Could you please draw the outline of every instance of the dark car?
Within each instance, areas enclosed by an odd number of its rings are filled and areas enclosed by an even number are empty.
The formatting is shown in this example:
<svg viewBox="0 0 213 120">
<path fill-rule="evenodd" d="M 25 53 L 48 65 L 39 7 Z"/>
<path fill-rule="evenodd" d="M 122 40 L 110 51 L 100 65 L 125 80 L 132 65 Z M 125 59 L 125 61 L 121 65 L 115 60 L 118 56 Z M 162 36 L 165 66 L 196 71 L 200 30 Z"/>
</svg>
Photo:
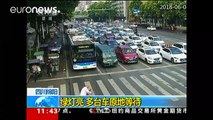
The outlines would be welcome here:
<svg viewBox="0 0 213 120">
<path fill-rule="evenodd" d="M 114 49 L 118 46 L 119 46 L 119 43 L 115 40 L 106 40 L 105 43 L 107 45 Z"/>
</svg>

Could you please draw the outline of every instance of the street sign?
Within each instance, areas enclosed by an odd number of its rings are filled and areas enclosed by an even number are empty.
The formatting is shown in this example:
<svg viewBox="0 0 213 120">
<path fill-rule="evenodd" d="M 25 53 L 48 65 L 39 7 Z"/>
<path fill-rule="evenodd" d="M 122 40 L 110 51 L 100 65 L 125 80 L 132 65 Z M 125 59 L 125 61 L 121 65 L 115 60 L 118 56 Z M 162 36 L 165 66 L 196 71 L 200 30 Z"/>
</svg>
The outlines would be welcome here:
<svg viewBox="0 0 213 120">
<path fill-rule="evenodd" d="M 133 9 L 133 13 L 139 13 L 139 9 L 135 8 Z"/>
</svg>

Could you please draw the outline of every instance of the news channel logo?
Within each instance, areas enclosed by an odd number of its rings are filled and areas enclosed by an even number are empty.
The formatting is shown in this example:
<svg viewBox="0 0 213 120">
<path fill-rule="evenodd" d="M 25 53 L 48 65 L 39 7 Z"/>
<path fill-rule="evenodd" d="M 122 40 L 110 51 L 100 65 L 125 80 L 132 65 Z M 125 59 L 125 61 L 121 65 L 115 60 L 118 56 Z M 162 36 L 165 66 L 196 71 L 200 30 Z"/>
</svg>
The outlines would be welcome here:
<svg viewBox="0 0 213 120">
<path fill-rule="evenodd" d="M 27 107 L 59 107 L 59 89 L 57 88 L 28 88 L 27 91 Z"/>
</svg>

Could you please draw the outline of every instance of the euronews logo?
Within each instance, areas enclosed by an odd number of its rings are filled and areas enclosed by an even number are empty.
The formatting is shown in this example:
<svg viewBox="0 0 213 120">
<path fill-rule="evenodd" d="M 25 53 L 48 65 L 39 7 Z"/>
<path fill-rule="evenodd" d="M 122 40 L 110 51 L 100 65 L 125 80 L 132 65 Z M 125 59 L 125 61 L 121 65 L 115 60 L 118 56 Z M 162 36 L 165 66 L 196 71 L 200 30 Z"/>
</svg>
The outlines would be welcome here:
<svg viewBox="0 0 213 120">
<path fill-rule="evenodd" d="M 28 7 L 30 6 L 26 7 L 16 7 L 12 6 L 10 9 L 10 13 L 16 14 L 15 13 L 19 14 L 24 13 L 29 13 L 27 14 L 32 13 L 37 13 L 39 15 L 48 15 L 53 14 L 51 15 L 56 15 L 60 13 L 60 10 L 57 10 L 57 7 Z"/>
</svg>

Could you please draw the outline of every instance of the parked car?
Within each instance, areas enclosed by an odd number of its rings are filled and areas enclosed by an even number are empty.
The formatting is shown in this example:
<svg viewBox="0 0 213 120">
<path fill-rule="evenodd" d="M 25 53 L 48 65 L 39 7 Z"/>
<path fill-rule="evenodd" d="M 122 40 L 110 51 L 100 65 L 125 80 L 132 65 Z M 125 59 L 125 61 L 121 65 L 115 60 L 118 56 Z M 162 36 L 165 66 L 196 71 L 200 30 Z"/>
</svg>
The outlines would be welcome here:
<svg viewBox="0 0 213 120">
<path fill-rule="evenodd" d="M 115 40 L 105 40 L 104 44 L 105 44 L 109 46 L 114 49 L 120 44 Z"/>
<path fill-rule="evenodd" d="M 133 42 L 126 42 L 125 45 L 130 46 L 135 52 L 139 47 Z"/>
<path fill-rule="evenodd" d="M 153 36 L 148 36 L 148 39 L 146 40 L 154 41 L 158 43 L 163 47 L 165 47 L 165 43 L 159 36 L 151 35 Z"/>
<path fill-rule="evenodd" d="M 146 28 L 148 29 L 146 30 L 155 31 L 156 31 L 156 27 L 152 26 L 150 26 Z"/>
<path fill-rule="evenodd" d="M 136 53 L 137 53 L 139 58 L 143 60 L 147 63 L 149 64 L 162 63 L 162 57 L 153 49 L 149 47 L 143 47 L 145 48 L 141 48 L 137 49 Z"/>
<path fill-rule="evenodd" d="M 175 47 L 167 47 L 169 48 L 164 48 L 161 50 L 160 51 L 160 55 L 164 58 L 171 61 L 173 63 L 182 63 L 187 62 L 187 57 L 186 56 L 179 48 Z"/>
<path fill-rule="evenodd" d="M 134 42 L 136 45 L 141 46 L 141 44 L 143 40 L 139 37 L 135 35 L 136 36 L 131 36 L 129 37 L 129 41 Z"/>
<path fill-rule="evenodd" d="M 146 41 L 141 45 L 144 47 L 149 47 L 153 49 L 158 53 L 160 53 L 158 52 L 162 49 L 161 45 L 156 42 L 152 41 Z"/>
<path fill-rule="evenodd" d="M 187 43 L 183 42 L 179 42 L 175 43 L 171 46 L 173 47 L 177 47 L 183 52 L 186 54 L 187 54 Z"/>
<path fill-rule="evenodd" d="M 115 52 L 119 62 L 120 61 L 123 63 L 137 63 L 138 61 L 138 57 L 135 51 L 130 47 L 126 45 L 123 45 L 116 47 Z"/>
</svg>

